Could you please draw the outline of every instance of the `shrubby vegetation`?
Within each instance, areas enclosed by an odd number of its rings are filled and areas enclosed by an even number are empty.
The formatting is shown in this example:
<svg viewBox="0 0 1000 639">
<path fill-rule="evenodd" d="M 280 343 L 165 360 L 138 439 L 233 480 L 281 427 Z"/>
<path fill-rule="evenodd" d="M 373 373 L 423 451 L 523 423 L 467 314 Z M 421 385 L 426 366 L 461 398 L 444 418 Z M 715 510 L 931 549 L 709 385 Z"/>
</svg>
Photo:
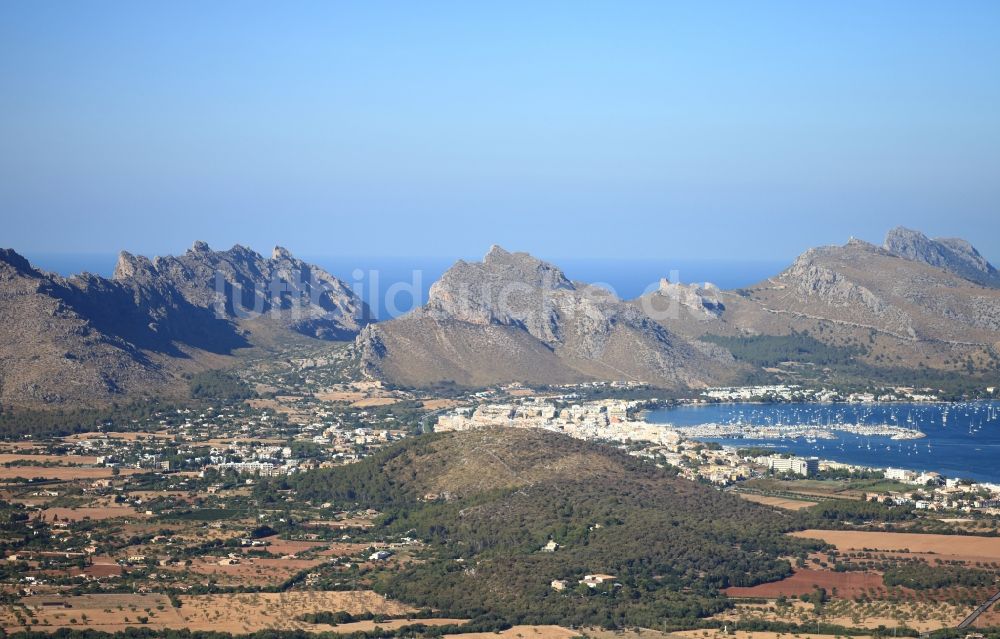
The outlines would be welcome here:
<svg viewBox="0 0 1000 639">
<path fill-rule="evenodd" d="M 980 587 L 992 585 L 995 581 L 995 574 L 987 571 L 957 566 L 931 566 L 921 562 L 912 562 L 888 568 L 884 573 L 884 580 L 887 586 L 901 586 L 919 590 L 937 589 L 955 586 L 972 587 Z"/>
<path fill-rule="evenodd" d="M 106 409 L 42 410 L 38 411 L 24 410 L 10 410 L 0 413 L 0 439 L 10 439 L 59 437 L 90 431 L 126 432 L 140 429 L 145 420 L 160 412 L 170 412 L 172 407 L 156 401 L 148 401 L 125 405 L 113 405 Z"/>
<path fill-rule="evenodd" d="M 523 623 L 661 627 L 665 619 L 690 621 L 718 612 L 730 605 L 718 590 L 730 586 L 747 586 L 788 576 L 792 567 L 781 556 L 802 556 L 820 543 L 782 534 L 796 523 L 793 515 L 776 512 L 676 477 L 617 451 L 535 431 L 508 430 L 498 439 L 472 444 L 460 434 L 428 435 L 409 439 L 359 463 L 332 469 L 320 469 L 260 483 L 255 494 L 263 506 L 279 501 L 287 488 L 312 504 L 330 502 L 337 508 L 376 508 L 385 514 L 379 523 L 379 533 L 415 536 L 430 544 L 431 557 L 393 572 L 379 573 L 374 589 L 410 603 L 473 619 L 493 611 L 512 624 Z M 453 489 L 448 499 L 447 470 L 461 464 L 474 476 L 488 472 L 497 457 L 517 476 L 523 463 L 553 469 L 551 476 L 514 485 L 470 490 Z M 614 581 L 592 589 L 576 582 L 592 572 L 615 575 Z M 565 580 L 569 586 L 560 593 L 549 586 L 553 579 Z M 540 552 L 550 538 L 561 546 L 556 552 Z"/>
<path fill-rule="evenodd" d="M 24 631 L 7 635 L 12 639 L 230 639 L 235 636 L 251 639 L 382 639 L 412 637 L 433 637 L 450 634 L 494 632 L 508 628 L 509 624 L 496 615 L 486 615 L 461 625 L 427 626 L 419 622 L 394 629 L 377 628 L 369 632 L 336 633 L 328 632 L 314 633 L 304 630 L 267 630 L 241 635 L 234 635 L 222 632 L 143 628 L 135 627 L 113 633 L 95 630 L 78 630 L 63 628 L 51 632 Z M 855 636 L 889 637 L 889 629 L 883 628 L 873 630 L 849 628 L 829 623 L 815 623 L 803 624 L 749 619 L 740 622 L 740 630 L 751 632 L 771 632 L 794 635 L 809 633 L 846 637 Z M 662 620 L 655 628 L 667 632 L 694 628 L 717 629 L 732 623 L 720 620 L 695 620 L 685 623 L 678 623 L 672 620 Z M 948 639 L 964 637 L 967 632 L 950 629 L 931 633 L 931 639 Z M 896 627 L 891 630 L 892 637 L 919 637 L 918 631 L 904 627 Z M 976 628 L 989 639 L 1000 639 L 1000 628 Z"/>
<path fill-rule="evenodd" d="M 805 332 L 800 333 L 794 331 L 789 335 L 764 335 L 741 337 L 706 335 L 700 339 L 722 346 L 730 351 L 737 360 L 747 362 L 759 367 L 772 367 L 783 362 L 792 361 L 826 366 L 836 364 L 849 364 L 854 362 L 857 356 L 865 354 L 865 350 L 856 346 L 833 346 L 816 339 Z"/>
<path fill-rule="evenodd" d="M 997 372 L 1000 362 L 994 359 L 992 370 L 986 369 L 978 371 L 971 367 L 957 375 L 954 370 L 935 369 L 922 365 L 916 367 L 893 366 L 889 360 L 869 363 L 861 359 L 868 354 L 868 345 L 860 342 L 851 344 L 835 345 L 821 341 L 807 331 L 793 332 L 788 335 L 727 336 L 705 335 L 699 339 L 727 348 L 737 360 L 751 364 L 757 369 L 747 374 L 742 383 L 763 384 L 777 381 L 776 376 L 759 369 L 775 367 L 784 362 L 796 362 L 792 375 L 797 382 L 807 385 L 813 383 L 835 388 L 844 393 L 867 391 L 879 386 L 889 387 L 904 386 L 935 389 L 942 400 L 955 400 L 982 397 L 986 387 L 1000 385 L 1000 376 Z"/>
<path fill-rule="evenodd" d="M 251 398 L 255 395 L 248 385 L 234 375 L 221 370 L 209 370 L 193 375 L 190 380 L 189 385 L 192 398 L 231 402 Z"/>
<path fill-rule="evenodd" d="M 911 508 L 904 506 L 893 506 L 877 502 L 873 502 L 849 500 L 828 500 L 806 509 L 799 511 L 800 526 L 804 528 L 830 528 L 832 524 L 842 523 L 861 524 L 874 521 L 887 522 L 898 522 L 912 520 L 916 518 Z"/>
</svg>

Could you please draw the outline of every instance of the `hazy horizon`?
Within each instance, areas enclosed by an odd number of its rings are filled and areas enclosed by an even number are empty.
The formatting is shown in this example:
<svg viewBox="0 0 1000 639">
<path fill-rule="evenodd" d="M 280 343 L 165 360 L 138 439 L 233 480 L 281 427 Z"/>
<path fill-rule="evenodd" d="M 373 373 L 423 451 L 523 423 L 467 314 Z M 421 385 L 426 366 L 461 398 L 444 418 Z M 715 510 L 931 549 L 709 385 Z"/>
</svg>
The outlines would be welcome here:
<svg viewBox="0 0 1000 639">
<path fill-rule="evenodd" d="M 711 283 L 723 289 L 732 289 L 750 286 L 778 273 L 789 264 L 784 261 L 750 260 L 716 260 L 566 257 L 554 259 L 543 255 L 543 259 L 550 261 L 563 270 L 570 279 L 603 285 L 623 299 L 634 299 L 656 288 L 661 278 L 688 283 Z M 457 256 L 453 258 L 426 256 L 345 256 L 296 255 L 301 259 L 319 266 L 345 282 L 368 303 L 379 319 L 393 318 L 427 301 L 430 286 L 458 259 L 479 260 L 482 256 Z M 85 271 L 105 277 L 112 276 L 117 254 L 49 254 L 32 252 L 25 255 L 35 267 L 69 277 Z M 391 300 L 396 310 L 388 309 L 387 291 L 396 284 L 406 287 Z M 415 301 L 409 290 L 420 295 Z"/>
<path fill-rule="evenodd" d="M 879 244 L 886 230 L 901 224 L 935 236 L 964 236 L 986 255 L 1000 256 L 1000 37 L 1000 3 L 852 2 L 818 5 L 773 1 L 714 5 L 646 2 L 618 4 L 298 3 L 4 3 L 0 13 L 0 206 L 4 245 L 29 253 L 177 253 L 199 238 L 216 247 L 286 245 L 298 254 L 478 255 L 492 243 L 549 257 L 790 259 L 811 246 L 843 243 L 853 235 Z"/>
</svg>

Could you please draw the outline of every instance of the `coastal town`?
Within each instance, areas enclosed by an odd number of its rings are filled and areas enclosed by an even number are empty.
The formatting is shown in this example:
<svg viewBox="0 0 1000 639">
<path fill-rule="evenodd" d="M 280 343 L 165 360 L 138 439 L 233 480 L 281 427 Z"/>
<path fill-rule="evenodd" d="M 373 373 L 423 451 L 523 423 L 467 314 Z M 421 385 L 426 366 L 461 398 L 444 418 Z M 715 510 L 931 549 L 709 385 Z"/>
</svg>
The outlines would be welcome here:
<svg viewBox="0 0 1000 639">
<path fill-rule="evenodd" d="M 542 394 L 519 385 L 478 392 L 450 400 L 421 399 L 410 393 L 389 390 L 376 383 L 325 384 L 336 361 L 303 357 L 293 361 L 292 367 L 265 372 L 250 366 L 243 378 L 264 390 L 284 383 L 283 393 L 271 397 L 155 412 L 124 432 L 90 432 L 14 447 L 28 456 L 8 459 L 4 465 L 8 481 L 30 485 L 46 477 L 41 470 L 57 462 L 36 463 L 30 455 L 62 455 L 80 469 L 101 477 L 99 484 L 137 473 L 159 473 L 166 488 L 185 488 L 206 478 L 243 477 L 249 485 L 259 478 L 280 477 L 315 468 L 326 468 L 357 462 L 403 438 L 424 431 L 448 432 L 484 428 L 533 428 L 564 434 L 578 439 L 611 444 L 676 471 L 683 477 L 729 489 L 742 489 L 767 476 L 789 480 L 830 477 L 880 476 L 888 482 L 885 490 L 864 495 L 866 499 L 927 509 L 995 513 L 1000 486 L 914 469 L 879 468 L 788 454 L 775 447 L 745 445 L 742 441 L 834 440 L 841 434 L 903 442 L 925 437 L 915 425 L 850 423 L 792 424 L 709 423 L 685 426 L 647 421 L 647 412 L 660 405 L 711 405 L 729 402 L 840 402 L 863 405 L 877 397 L 871 393 L 847 394 L 782 385 L 706 389 L 688 399 L 584 399 L 596 390 L 625 394 L 641 386 L 571 385 Z M 930 392 L 898 387 L 876 395 L 884 401 L 929 402 L 937 398 Z"/>
<path fill-rule="evenodd" d="M 526 398 L 519 401 L 457 408 L 438 417 L 435 430 L 442 432 L 492 427 L 536 428 L 565 434 L 579 439 L 611 443 L 627 449 L 629 453 L 677 470 L 682 477 L 736 489 L 768 476 L 790 480 L 829 477 L 877 477 L 889 481 L 884 490 L 864 493 L 865 500 L 935 511 L 979 512 L 991 515 L 1000 514 L 1000 484 L 972 481 L 935 472 L 863 466 L 810 457 L 801 457 L 757 447 L 739 446 L 739 440 L 836 439 L 839 432 L 898 441 L 919 440 L 925 436 L 919 429 L 888 424 L 855 424 L 754 426 L 747 424 L 710 424 L 682 427 L 644 421 L 643 414 L 655 402 L 636 400 L 602 400 L 572 404 L 573 396 L 559 395 L 543 398 Z M 701 395 L 714 401 L 766 396 L 793 399 L 802 392 L 793 388 L 772 386 L 741 389 L 711 389 Z M 894 396 L 913 401 L 933 401 L 932 395 L 898 390 Z M 735 446 L 701 439 L 717 440 L 733 439 Z M 851 402 L 863 403 L 868 397 L 850 397 Z"/>
<path fill-rule="evenodd" d="M 870 468 L 784 452 L 777 447 L 752 446 L 726 435 L 751 434 L 771 443 L 848 435 L 906 442 L 920 433 L 916 425 L 833 424 L 796 431 L 793 423 L 756 430 L 749 426 L 678 426 L 649 419 L 659 408 L 716 407 L 738 402 L 757 407 L 781 406 L 805 397 L 864 407 L 869 397 L 781 386 L 705 389 L 687 397 L 658 399 L 643 384 L 580 384 L 540 389 L 511 385 L 443 396 L 342 379 L 337 358 L 316 358 L 305 353 L 278 363 L 252 363 L 234 379 L 193 380 L 197 384 L 250 385 L 256 393 L 184 406 L 164 406 L 147 414 L 107 420 L 87 431 L 29 435 L 0 444 L 3 505 L 12 541 L 5 545 L 0 580 L 22 602 L 6 611 L 5 627 L 84 627 L 101 616 L 109 597 L 121 597 L 129 619 L 158 628 L 221 623 L 237 632 L 265 629 L 268 620 L 257 613 L 223 613 L 231 593 L 263 589 L 287 602 L 272 614 L 295 617 L 306 630 L 321 611 L 353 605 L 322 591 L 352 589 L 394 573 L 426 551 L 426 545 L 405 534 L 374 533 L 383 515 L 377 510 L 300 496 L 292 488 L 297 478 L 359 464 L 422 433 L 512 429 L 540 430 L 614 447 L 674 475 L 760 504 L 794 510 L 836 500 L 878 502 L 880 508 L 903 508 L 975 528 L 1000 514 L 1000 486 L 903 468 Z M 551 592 L 606 591 L 621 579 L 595 565 L 574 579 L 552 575 Z M 80 612 L 45 608 L 56 593 Z M 563 543 L 550 538 L 537 552 L 564 553 Z M 921 402 L 920 393 L 892 392 L 899 401 Z M 448 498 L 444 492 L 422 495 L 427 504 Z M 376 601 L 365 600 L 357 610 L 379 609 Z M 170 617 L 179 604 L 186 620 Z"/>
<path fill-rule="evenodd" d="M 0 74 L 0 491 L 0 639 L 1000 639 L 1000 1 L 776 2 L 14 2 L 2 4 Z"/>
</svg>

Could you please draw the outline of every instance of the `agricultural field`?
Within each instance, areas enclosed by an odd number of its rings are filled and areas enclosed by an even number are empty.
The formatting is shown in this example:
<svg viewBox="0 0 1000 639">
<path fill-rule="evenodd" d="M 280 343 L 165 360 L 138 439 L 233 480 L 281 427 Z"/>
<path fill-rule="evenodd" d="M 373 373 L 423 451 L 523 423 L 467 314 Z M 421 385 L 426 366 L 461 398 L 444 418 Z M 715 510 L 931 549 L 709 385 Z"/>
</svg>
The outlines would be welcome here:
<svg viewBox="0 0 1000 639">
<path fill-rule="evenodd" d="M 180 596 L 174 599 L 159 594 L 91 595 L 65 597 L 47 596 L 24 597 L 18 604 L 0 608 L 0 623 L 6 632 L 13 632 L 29 626 L 33 629 L 52 631 L 62 628 L 85 628 L 113 632 L 136 626 L 158 629 L 173 629 L 210 630 L 240 634 L 278 628 L 320 631 L 333 629 L 330 625 L 309 623 L 299 620 L 303 615 L 333 610 L 354 614 L 371 613 L 392 617 L 404 617 L 415 610 L 369 591 L 327 592 L 306 591 L 286 593 L 263 593 Z M 446 620 L 459 623 L 463 620 Z"/>
<path fill-rule="evenodd" d="M 0 453 L 0 465 L 54 465 L 67 466 L 92 465 L 98 463 L 98 458 L 94 456 L 80 455 L 62 455 L 36 454 L 23 448 L 16 452 L 8 452 Z"/>
<path fill-rule="evenodd" d="M 550 625 L 517 625 L 502 631 L 486 633 L 465 633 L 458 635 L 445 635 L 445 637 L 459 637 L 463 639 L 573 639 L 574 637 L 587 636 L 586 631 L 582 632 L 558 626 Z"/>
<path fill-rule="evenodd" d="M 134 507 L 118 504 L 72 507 L 54 507 L 41 510 L 39 517 L 44 520 L 79 521 L 91 520 L 96 521 L 119 518 L 136 519 L 143 519 L 148 517 L 145 512 L 137 511 Z"/>
<path fill-rule="evenodd" d="M 818 622 L 846 627 L 876 629 L 880 627 L 892 628 L 903 625 L 922 632 L 957 626 L 971 611 L 973 606 L 962 606 L 941 602 L 922 602 L 879 600 L 861 602 L 849 599 L 831 599 L 818 608 L 814 603 L 791 600 L 780 603 L 755 604 L 739 602 L 733 610 L 717 615 L 716 619 L 731 623 L 736 627 L 757 620 L 814 625 Z"/>
<path fill-rule="evenodd" d="M 822 588 L 829 592 L 836 592 L 838 597 L 851 598 L 867 595 L 880 596 L 887 592 L 881 575 L 872 573 L 856 572 L 839 572 L 805 569 L 797 569 L 791 576 L 782 580 L 750 587 L 730 587 L 724 591 L 729 597 L 756 598 L 796 597 L 810 594 L 818 588 Z"/>
<path fill-rule="evenodd" d="M 956 557 L 964 561 L 1000 562 L 1000 537 L 989 537 L 962 535 L 947 535 L 907 533 L 852 531 L 805 530 L 793 533 L 796 537 L 821 539 L 835 546 L 840 550 L 876 550 Z"/>
<path fill-rule="evenodd" d="M 794 495 L 816 500 L 829 499 L 863 500 L 868 492 L 907 491 L 910 487 L 902 483 L 880 479 L 837 480 L 827 479 L 803 479 L 793 480 L 773 478 L 756 478 L 743 483 L 744 488 L 765 493 Z"/>
<path fill-rule="evenodd" d="M 102 467 L 68 466 L 30 466 L 15 465 L 11 466 L 0 466 L 0 481 L 22 479 L 35 481 L 42 480 L 65 481 L 85 480 L 108 479 L 115 476 L 114 469 Z M 123 469 L 118 473 L 128 475 L 137 473 L 137 469 Z"/>
<path fill-rule="evenodd" d="M 895 487 L 881 480 L 834 481 L 751 479 L 744 490 L 724 491 L 685 479 L 605 443 L 585 442 L 542 431 L 434 433 L 417 438 L 441 411 L 470 403 L 452 388 L 441 396 L 343 379 L 341 356 L 304 351 L 281 358 L 267 356 L 196 383 L 233 390 L 233 400 L 146 409 L 71 432 L 33 433 L 31 440 L 0 443 L 0 515 L 3 525 L 0 624 L 3 630 L 208 631 L 238 635 L 273 630 L 364 635 L 443 635 L 479 639 L 623 639 L 712 638 L 732 624 L 728 637 L 779 637 L 775 632 L 744 633 L 739 623 L 782 624 L 803 638 L 816 622 L 854 629 L 854 635 L 902 625 L 925 631 L 953 625 L 992 592 L 1000 538 L 886 533 L 872 516 L 887 510 L 860 501 L 866 489 Z M 948 513 L 953 521 L 916 516 L 893 522 L 900 527 L 930 524 L 954 530 L 990 528 L 992 519 Z M 494 401 L 531 397 L 526 388 L 488 390 Z M 588 573 L 610 573 L 612 581 L 593 589 L 579 581 Z M 668 619 L 678 627 L 713 626 L 677 633 L 655 630 Z"/>
<path fill-rule="evenodd" d="M 799 510 L 817 505 L 817 501 L 809 501 L 802 499 L 795 499 L 766 495 L 762 495 L 745 492 L 739 492 L 738 495 L 742 498 L 748 501 L 792 511 Z"/>
<path fill-rule="evenodd" d="M 1000 537 L 883 532 L 877 531 L 808 529 L 791 533 L 795 538 L 820 539 L 834 546 L 835 550 L 811 553 L 805 565 L 796 567 L 792 575 L 784 579 L 751 587 L 726 589 L 726 594 L 738 600 L 735 608 L 716 617 L 735 624 L 762 621 L 804 624 L 825 623 L 839 626 L 877 629 L 903 626 L 924 632 L 957 626 L 982 602 L 990 598 L 997 590 L 997 570 L 1000 566 Z M 990 609 L 978 622 L 977 626 L 996 625 L 997 612 Z"/>
</svg>

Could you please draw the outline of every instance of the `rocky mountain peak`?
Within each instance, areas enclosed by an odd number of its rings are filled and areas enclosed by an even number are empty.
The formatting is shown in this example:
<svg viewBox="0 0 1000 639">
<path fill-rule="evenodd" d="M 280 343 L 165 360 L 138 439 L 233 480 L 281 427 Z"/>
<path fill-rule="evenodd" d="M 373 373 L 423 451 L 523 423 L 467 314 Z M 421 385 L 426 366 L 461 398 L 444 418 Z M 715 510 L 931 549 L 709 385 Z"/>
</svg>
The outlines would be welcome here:
<svg viewBox="0 0 1000 639">
<path fill-rule="evenodd" d="M 11 267 L 20 274 L 37 274 L 37 272 L 31 265 L 27 259 L 12 249 L 0 249 L 0 264 L 5 264 Z"/>
<path fill-rule="evenodd" d="M 940 238 L 932 239 L 918 231 L 902 227 L 896 227 L 888 232 L 883 246 L 886 250 L 899 257 L 913 261 L 922 262 L 946 270 L 969 280 L 985 286 L 1000 287 L 1000 273 L 967 241 L 955 238 Z"/>
<path fill-rule="evenodd" d="M 111 278 L 116 281 L 123 281 L 154 273 L 156 269 L 151 261 L 147 258 L 143 256 L 136 256 L 126 251 L 121 251 Z"/>
<path fill-rule="evenodd" d="M 420 384 L 449 380 L 477 385 L 516 380 L 552 383 L 568 380 L 646 380 L 657 385 L 702 384 L 708 379 L 728 375 L 732 362 L 731 355 L 718 359 L 677 338 L 631 303 L 622 301 L 602 288 L 584 283 L 574 284 L 556 267 L 525 252 L 510 252 L 494 245 L 481 262 L 457 262 L 431 287 L 429 303 L 409 314 L 364 330 L 356 342 L 364 371 L 371 376 Z M 699 297 L 694 303 L 705 313 L 713 303 Z"/>
<path fill-rule="evenodd" d="M 239 244 L 235 244 L 226 253 L 230 258 L 238 261 L 253 262 L 263 260 L 263 257 L 258 253 L 249 247 Z"/>
<path fill-rule="evenodd" d="M 286 248 L 276 246 L 269 259 L 238 243 L 227 251 L 214 251 L 200 241 L 182 255 L 157 257 L 153 259 L 121 252 L 113 280 L 125 286 L 175 294 L 195 307 L 221 314 L 230 319 L 263 321 L 322 339 L 342 339 L 354 336 L 370 319 L 370 310 L 346 284 L 321 269 L 294 258 Z M 273 294 L 277 282 L 283 293 Z"/>
<path fill-rule="evenodd" d="M 572 290 L 574 286 L 559 268 L 526 252 L 509 252 L 497 245 L 493 245 L 481 264 L 465 265 L 480 269 L 492 279 L 498 279 L 508 283 L 519 283 L 534 287 L 553 290 L 560 289 Z"/>
<path fill-rule="evenodd" d="M 484 258 L 484 262 L 498 261 L 509 257 L 511 254 L 498 244 L 492 244 Z"/>
<path fill-rule="evenodd" d="M 430 289 L 428 309 L 474 324 L 516 324 L 526 326 L 532 334 L 549 343 L 558 340 L 555 328 L 555 300 L 549 293 L 576 291 L 575 287 L 558 268 L 525 252 L 509 252 L 498 246 L 493 246 L 481 262 L 457 261 Z"/>
<path fill-rule="evenodd" d="M 884 248 L 870 242 L 852 236 L 843 248 L 858 251 L 877 254 L 885 254 L 885 249 Z"/>
<path fill-rule="evenodd" d="M 661 278 L 657 292 L 662 296 L 675 301 L 691 311 L 709 317 L 719 317 L 725 310 L 725 306 L 720 297 L 720 291 L 716 285 L 707 282 L 702 286 L 695 284 L 686 285 L 679 282 L 675 283 L 666 278 Z"/>
</svg>

